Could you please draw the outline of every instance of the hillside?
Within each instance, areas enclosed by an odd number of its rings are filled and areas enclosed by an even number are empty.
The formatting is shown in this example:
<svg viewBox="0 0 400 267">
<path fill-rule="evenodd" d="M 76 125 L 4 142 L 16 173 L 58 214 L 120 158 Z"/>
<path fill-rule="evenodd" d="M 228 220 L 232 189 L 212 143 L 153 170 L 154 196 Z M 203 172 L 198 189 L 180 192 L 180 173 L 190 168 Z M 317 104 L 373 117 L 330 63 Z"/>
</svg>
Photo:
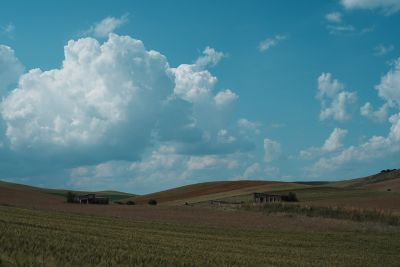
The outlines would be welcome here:
<svg viewBox="0 0 400 267">
<path fill-rule="evenodd" d="M 367 188 L 383 190 L 397 191 L 398 193 L 400 190 L 400 170 L 390 170 L 392 171 L 383 172 L 360 178 L 336 182 L 331 184 L 331 186 L 337 187 L 360 188 Z"/>
<path fill-rule="evenodd" d="M 151 199 L 156 199 L 158 203 L 173 205 L 188 203 L 194 203 L 243 195 L 255 192 L 259 192 L 275 190 L 286 190 L 309 187 L 308 185 L 303 185 L 294 183 L 286 182 L 262 181 L 240 180 L 242 181 L 221 181 L 201 183 L 184 186 L 163 191 L 140 196 L 134 197 L 124 200 L 125 201 L 131 200 L 139 204 L 146 203 Z"/>
<path fill-rule="evenodd" d="M 233 202 L 252 202 L 254 192 L 266 192 L 282 194 L 293 192 L 298 196 L 301 204 L 317 206 L 340 206 L 371 209 L 383 209 L 400 213 L 400 170 L 380 173 L 365 177 L 343 181 L 324 183 L 326 182 L 281 182 L 253 180 L 208 182 L 189 185 L 140 196 L 114 191 L 94 192 L 100 195 L 109 197 L 113 201 L 119 201 L 123 203 L 133 201 L 137 204 L 147 204 L 150 199 L 155 199 L 161 206 L 181 206 L 187 203 L 197 205 L 208 205 L 209 200 L 221 200 Z M 65 202 L 64 196 L 68 190 L 62 189 L 47 189 L 10 183 L 0 181 L 0 203 L 9 203 L 19 206 L 57 206 Z M 79 194 L 84 194 L 89 192 L 75 192 Z"/>
<path fill-rule="evenodd" d="M 0 203 L 7 203 L 3 201 L 9 201 L 17 203 L 24 203 L 29 202 L 33 204 L 41 205 L 49 202 L 53 203 L 57 203 L 64 202 L 66 194 L 69 190 L 63 189 L 50 189 L 31 186 L 26 185 L 0 181 Z M 97 192 L 81 191 L 74 191 L 75 193 L 82 194 L 94 193 L 105 197 L 109 197 L 111 201 L 117 200 L 134 196 L 136 196 L 133 194 L 115 191 L 101 191 Z"/>
</svg>

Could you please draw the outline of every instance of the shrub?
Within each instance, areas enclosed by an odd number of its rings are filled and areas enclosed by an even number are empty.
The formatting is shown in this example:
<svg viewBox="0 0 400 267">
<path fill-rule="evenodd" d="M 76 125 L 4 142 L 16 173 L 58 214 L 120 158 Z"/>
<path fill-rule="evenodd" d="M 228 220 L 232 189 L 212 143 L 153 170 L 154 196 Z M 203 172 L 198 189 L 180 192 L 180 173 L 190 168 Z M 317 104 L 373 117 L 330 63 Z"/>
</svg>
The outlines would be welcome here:
<svg viewBox="0 0 400 267">
<path fill-rule="evenodd" d="M 136 203 L 135 202 L 130 200 L 131 201 L 127 201 L 126 204 L 129 205 L 136 205 Z"/>
<path fill-rule="evenodd" d="M 157 205 L 157 201 L 154 199 L 150 199 L 148 202 L 149 205 Z"/>
<path fill-rule="evenodd" d="M 66 197 L 68 203 L 74 203 L 74 200 L 76 196 L 75 194 L 69 191 L 68 190 Z"/>
<path fill-rule="evenodd" d="M 288 195 L 288 201 L 291 202 L 298 202 L 298 199 L 296 194 L 292 192 L 289 192 Z"/>
</svg>

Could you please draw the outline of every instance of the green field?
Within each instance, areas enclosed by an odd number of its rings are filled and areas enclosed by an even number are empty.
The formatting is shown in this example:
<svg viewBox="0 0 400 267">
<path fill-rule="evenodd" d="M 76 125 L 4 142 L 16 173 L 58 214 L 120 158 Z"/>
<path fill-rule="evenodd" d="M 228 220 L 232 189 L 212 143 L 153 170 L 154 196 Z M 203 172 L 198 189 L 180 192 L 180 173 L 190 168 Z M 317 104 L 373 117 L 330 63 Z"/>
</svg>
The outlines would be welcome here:
<svg viewBox="0 0 400 267">
<path fill-rule="evenodd" d="M 270 230 L 201 226 L 181 224 L 146 222 L 55 212 L 38 211 L 5 206 L 0 206 L 0 266 L 276 266 L 398 266 L 400 259 L 400 237 L 398 229 L 386 230 L 318 232 L 309 231 L 305 232 L 275 231 Z"/>
</svg>

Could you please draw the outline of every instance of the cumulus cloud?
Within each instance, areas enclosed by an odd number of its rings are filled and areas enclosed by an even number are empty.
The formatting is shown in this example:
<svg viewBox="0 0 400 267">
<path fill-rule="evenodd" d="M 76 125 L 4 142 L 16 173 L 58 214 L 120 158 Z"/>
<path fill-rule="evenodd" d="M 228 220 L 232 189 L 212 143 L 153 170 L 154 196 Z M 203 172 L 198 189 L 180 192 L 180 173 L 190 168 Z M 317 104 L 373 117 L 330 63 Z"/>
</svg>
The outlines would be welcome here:
<svg viewBox="0 0 400 267">
<path fill-rule="evenodd" d="M 325 18 L 326 20 L 331 23 L 341 23 L 342 21 L 342 14 L 339 12 L 332 12 L 327 14 L 326 13 Z"/>
<path fill-rule="evenodd" d="M 24 72 L 24 67 L 15 55 L 14 50 L 9 47 L 4 45 L 0 45 L 0 97 L 6 93 L 7 87 L 17 82 L 20 76 Z"/>
<path fill-rule="evenodd" d="M 218 140 L 222 143 L 232 143 L 236 141 L 236 138 L 234 136 L 230 135 L 226 129 L 222 129 L 217 132 Z"/>
<path fill-rule="evenodd" d="M 390 70 L 387 74 L 382 77 L 380 83 L 374 88 L 378 91 L 378 95 L 386 101 L 391 106 L 396 106 L 398 109 L 400 106 L 400 58 L 398 58 L 393 64 L 392 68 Z"/>
<path fill-rule="evenodd" d="M 260 174 L 261 170 L 261 168 L 259 164 L 258 163 L 254 163 L 252 164 L 246 168 L 243 174 L 243 177 L 247 179 L 252 178 L 258 178 Z"/>
<path fill-rule="evenodd" d="M 166 165 L 179 160 L 179 155 L 200 157 L 213 154 L 215 158 L 239 151 L 247 151 L 253 147 L 251 143 L 238 137 L 234 128 L 230 127 L 236 120 L 231 119 L 229 106 L 238 96 L 230 90 L 212 91 L 217 79 L 205 68 L 215 65 L 224 55 L 207 46 L 203 55 L 192 64 L 182 64 L 175 68 L 170 67 L 165 56 L 156 51 L 146 49 L 141 41 L 127 36 L 121 36 L 111 33 L 103 44 L 92 38 L 84 38 L 74 41 L 69 41 L 64 50 L 65 56 L 61 68 L 48 70 L 33 69 L 21 76 L 17 88 L 6 94 L 1 104 L 1 119 L 0 130 L 6 134 L 1 142 L 3 151 L 7 151 L 8 155 L 2 153 L 0 159 L 7 158 L 11 165 L 16 163 L 11 159 L 18 159 L 19 165 L 35 161 L 35 168 L 42 171 L 47 167 L 52 169 L 87 168 L 85 179 L 101 172 L 105 178 L 108 166 L 120 166 L 128 173 L 132 171 L 147 175 L 146 168 L 159 161 Z M 173 147 L 174 152 L 157 151 L 157 155 L 150 155 L 150 161 L 135 164 L 156 143 L 162 146 Z M 207 93 L 204 98 L 199 98 L 190 93 L 191 89 L 200 87 L 204 82 Z M 1 46 L 2 56 L 0 60 L 14 58 L 13 63 L 17 62 L 11 49 Z M 74 174 L 84 173 L 82 169 L 73 173 L 73 183 L 81 179 Z M 17 169 L 6 165 L 1 162 L 2 169 Z M 5 75 L 11 68 L 7 67 L 0 75 Z M 132 167 L 127 167 L 123 162 L 131 162 Z M 11 83 L 19 77 L 12 76 Z M 208 85 L 203 79 L 212 81 Z M 100 165 L 109 161 L 110 165 Z M 190 69 L 185 73 L 182 69 Z"/>
<path fill-rule="evenodd" d="M 269 163 L 275 160 L 279 159 L 282 154 L 281 146 L 279 142 L 266 138 L 264 140 L 264 160 Z"/>
<path fill-rule="evenodd" d="M 383 56 L 388 54 L 394 50 L 394 45 L 386 45 L 380 44 L 374 48 L 374 55 L 379 56 Z"/>
<path fill-rule="evenodd" d="M 226 89 L 226 90 L 218 92 L 216 96 L 214 98 L 216 105 L 220 107 L 223 107 L 232 103 L 236 100 L 238 99 L 238 95 L 235 94 L 235 93 L 228 89 Z"/>
<path fill-rule="evenodd" d="M 399 154 L 400 150 L 400 113 L 390 117 L 389 121 L 392 125 L 387 137 L 379 136 L 373 136 L 368 141 L 357 146 L 350 146 L 338 154 L 328 158 L 324 157 L 319 160 L 309 169 L 311 174 L 315 176 L 325 175 L 333 172 L 341 168 L 363 162 L 367 162 L 376 159 L 392 155 Z"/>
<path fill-rule="evenodd" d="M 365 103 L 360 109 L 360 114 L 370 119 L 381 122 L 387 120 L 390 110 L 396 108 L 400 108 L 400 58 L 397 58 L 392 65 L 391 69 L 386 74 L 382 76 L 379 84 L 375 86 L 375 90 L 377 90 L 378 94 L 385 102 L 379 109 L 375 110 L 370 102 Z"/>
<path fill-rule="evenodd" d="M 350 115 L 348 111 L 348 106 L 355 103 L 357 97 L 355 92 L 351 92 L 345 91 L 344 85 L 337 80 L 332 78 L 332 75 L 329 73 L 322 73 L 318 78 L 318 91 L 316 97 L 320 101 L 321 105 L 320 120 L 325 120 L 331 118 L 338 121 L 345 121 L 349 119 Z"/>
<path fill-rule="evenodd" d="M 216 51 L 216 50 L 207 46 L 204 50 L 203 53 L 203 55 L 198 58 L 195 63 L 196 66 L 201 67 L 214 66 L 218 64 L 222 58 L 226 56 L 223 52 Z"/>
<path fill-rule="evenodd" d="M 242 130 L 246 130 L 251 131 L 256 134 L 259 134 L 260 132 L 260 130 L 261 124 L 257 122 L 253 122 L 247 119 L 243 118 L 242 118 L 238 120 L 237 124 Z"/>
<path fill-rule="evenodd" d="M 48 71 L 34 69 L 21 76 L 18 88 L 5 98 L 2 104 L 2 115 L 7 127 L 6 134 L 14 148 L 39 148 L 44 145 L 58 148 L 78 147 L 87 149 L 100 146 L 113 148 L 116 153 L 130 142 L 132 151 L 140 151 L 147 143 L 162 102 L 172 90 L 173 84 L 167 73 L 169 67 L 165 57 L 156 51 L 146 51 L 142 42 L 128 37 L 122 37 L 111 34 L 109 40 L 101 45 L 95 39 L 87 38 L 76 41 L 69 41 L 65 49 L 65 58 L 62 68 Z"/>
<path fill-rule="evenodd" d="M 390 107 L 388 103 L 383 104 L 378 110 L 375 110 L 370 102 L 366 102 L 360 109 L 360 111 L 361 115 L 375 121 L 382 122 L 387 120 Z"/>
<path fill-rule="evenodd" d="M 300 157 L 303 159 L 310 159 L 321 156 L 325 154 L 333 152 L 339 150 L 343 145 L 342 141 L 347 134 L 348 132 L 347 130 L 339 128 L 335 128 L 324 142 L 324 144 L 320 147 L 311 147 L 305 150 L 301 150 L 300 153 Z"/>
<path fill-rule="evenodd" d="M 126 14 L 118 18 L 112 17 L 110 16 L 105 18 L 99 22 L 95 23 L 94 25 L 90 27 L 90 29 L 86 31 L 86 34 L 90 35 L 94 35 L 96 37 L 106 37 L 111 33 L 115 31 L 115 30 L 128 22 L 128 15 Z"/>
<path fill-rule="evenodd" d="M 13 23 L 9 23 L 5 25 L 0 27 L 1 31 L 0 30 L 0 34 L 3 34 L 9 37 L 12 37 L 14 32 L 16 28 L 14 24 Z"/>
<path fill-rule="evenodd" d="M 400 10 L 400 2 L 397 0 L 341 0 L 341 4 L 347 9 L 351 10 L 354 9 L 377 9 L 382 10 L 385 14 L 389 15 L 394 13 Z"/>
<path fill-rule="evenodd" d="M 174 93 L 183 99 L 193 103 L 207 101 L 211 98 L 213 88 L 217 82 L 217 78 L 214 76 L 205 68 L 209 66 L 215 66 L 224 56 L 223 52 L 218 52 L 210 47 L 206 47 L 202 56 L 199 57 L 194 64 L 182 64 L 175 68 L 171 68 L 170 70 L 173 74 L 175 78 L 175 84 Z M 216 100 L 217 103 L 222 103 L 226 101 L 235 100 L 238 96 L 228 89 L 223 92 L 219 92 L 222 94 Z"/>
<path fill-rule="evenodd" d="M 258 47 L 260 52 L 265 52 L 277 45 L 281 42 L 287 39 L 287 36 L 285 35 L 279 34 L 272 37 L 268 38 L 267 38 L 260 42 Z"/>
<path fill-rule="evenodd" d="M 379 84 L 375 88 L 382 99 L 387 102 L 376 112 L 368 101 L 361 109 L 361 114 L 376 120 L 384 120 L 389 116 L 388 122 L 391 126 L 386 136 L 372 136 L 367 141 L 357 145 L 353 145 L 342 150 L 338 153 L 329 157 L 324 157 L 320 159 L 308 170 L 315 176 L 325 175 L 344 168 L 354 168 L 356 164 L 384 158 L 392 158 L 400 156 L 400 112 L 399 114 L 400 106 L 400 58 L 394 62 L 392 67 L 381 79 Z M 398 110 L 393 114 L 388 116 L 389 110 Z"/>
<path fill-rule="evenodd" d="M 324 151 L 330 151 L 328 152 L 334 151 L 341 147 L 342 147 L 342 139 L 347 135 L 348 131 L 344 129 L 336 128 L 332 131 L 332 132 L 328 138 L 325 142 L 321 149 Z"/>
<path fill-rule="evenodd" d="M 189 171 L 198 170 L 209 169 L 213 169 L 219 167 L 225 167 L 231 169 L 232 169 L 238 166 L 238 161 L 234 159 L 230 158 L 222 157 L 214 155 L 207 155 L 205 156 L 191 156 L 189 159 L 187 163 L 187 167 Z"/>
</svg>

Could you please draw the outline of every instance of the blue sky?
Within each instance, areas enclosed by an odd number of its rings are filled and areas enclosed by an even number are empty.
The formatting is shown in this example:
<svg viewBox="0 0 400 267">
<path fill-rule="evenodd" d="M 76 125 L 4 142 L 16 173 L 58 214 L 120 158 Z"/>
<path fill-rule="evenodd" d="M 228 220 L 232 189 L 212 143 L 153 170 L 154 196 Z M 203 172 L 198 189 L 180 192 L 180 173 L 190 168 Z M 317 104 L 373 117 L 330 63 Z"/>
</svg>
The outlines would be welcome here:
<svg viewBox="0 0 400 267">
<path fill-rule="evenodd" d="M 0 136 L 0 179 L 42 186 L 92 190 L 113 189 L 138 193 L 145 193 L 191 183 L 216 180 L 259 179 L 292 181 L 299 180 L 334 180 L 364 176 L 383 169 L 400 167 L 400 2 L 396 0 L 333 0 L 329 1 L 201 1 L 96 1 L 95 5 L 90 1 L 2 1 L 0 11 L 0 93 L 1 97 Z"/>
</svg>

